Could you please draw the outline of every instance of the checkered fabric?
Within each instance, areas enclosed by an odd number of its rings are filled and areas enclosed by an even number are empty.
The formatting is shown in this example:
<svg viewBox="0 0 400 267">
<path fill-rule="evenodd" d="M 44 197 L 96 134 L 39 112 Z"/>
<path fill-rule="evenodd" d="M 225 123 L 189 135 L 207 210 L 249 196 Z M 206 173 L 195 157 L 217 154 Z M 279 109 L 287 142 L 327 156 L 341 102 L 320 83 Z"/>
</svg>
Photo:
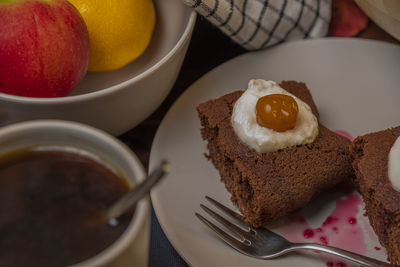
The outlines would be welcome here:
<svg viewBox="0 0 400 267">
<path fill-rule="evenodd" d="M 327 35 L 329 23 L 331 16 L 331 0 L 182 0 L 188 5 L 195 9 L 197 13 L 204 17 L 237 43 L 248 50 L 256 50 L 286 41 L 298 39 L 321 37 Z"/>
</svg>

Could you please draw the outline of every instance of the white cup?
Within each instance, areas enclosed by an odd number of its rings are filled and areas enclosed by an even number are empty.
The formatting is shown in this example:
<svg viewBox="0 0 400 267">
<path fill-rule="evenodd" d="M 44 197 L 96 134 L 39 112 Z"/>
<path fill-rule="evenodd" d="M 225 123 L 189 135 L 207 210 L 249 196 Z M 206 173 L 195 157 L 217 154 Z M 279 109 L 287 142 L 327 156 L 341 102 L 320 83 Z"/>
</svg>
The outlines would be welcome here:
<svg viewBox="0 0 400 267">
<path fill-rule="evenodd" d="M 0 128 L 0 156 L 16 150 L 38 145 L 63 146 L 72 146 L 86 151 L 100 157 L 119 172 L 126 178 L 128 183 L 132 186 L 144 180 L 146 176 L 143 168 L 137 157 L 132 153 L 130 149 L 117 139 L 106 133 L 97 129 L 80 123 L 54 120 L 39 120 L 19 123 Z M 107 248 L 95 256 L 72 266 L 79 267 L 111 266 L 116 267 L 139 266 L 147 266 L 150 234 L 150 206 L 148 197 L 137 202 L 134 214 L 127 228 L 117 240 Z"/>
</svg>

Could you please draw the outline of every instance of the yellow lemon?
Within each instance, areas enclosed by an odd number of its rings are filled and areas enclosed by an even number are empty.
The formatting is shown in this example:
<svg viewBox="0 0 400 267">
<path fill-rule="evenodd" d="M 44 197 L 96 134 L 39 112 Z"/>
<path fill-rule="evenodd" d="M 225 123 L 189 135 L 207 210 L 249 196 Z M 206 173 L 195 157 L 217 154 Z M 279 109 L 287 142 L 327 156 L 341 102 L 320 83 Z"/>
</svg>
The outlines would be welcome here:
<svg viewBox="0 0 400 267">
<path fill-rule="evenodd" d="M 87 26 L 89 34 L 91 53 L 88 71 L 109 71 L 121 68 L 141 55 L 147 47 L 151 39 L 155 24 L 155 12 L 152 0 L 69 0 L 78 10 L 81 14 Z"/>
</svg>

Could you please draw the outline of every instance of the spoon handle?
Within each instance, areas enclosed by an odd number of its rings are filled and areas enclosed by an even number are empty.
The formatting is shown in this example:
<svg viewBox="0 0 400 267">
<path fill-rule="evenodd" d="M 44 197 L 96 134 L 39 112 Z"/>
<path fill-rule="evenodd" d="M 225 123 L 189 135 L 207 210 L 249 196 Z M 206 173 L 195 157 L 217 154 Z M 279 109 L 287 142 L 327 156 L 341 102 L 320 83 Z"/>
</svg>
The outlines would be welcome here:
<svg viewBox="0 0 400 267">
<path fill-rule="evenodd" d="M 166 161 L 162 161 L 160 165 L 156 168 L 153 171 L 144 181 L 134 187 L 134 189 L 130 191 L 123 196 L 108 209 L 107 214 L 107 218 L 108 220 L 117 218 L 127 211 L 134 204 L 146 194 L 150 191 L 150 190 L 165 174 L 169 173 L 171 168 L 169 163 Z"/>
</svg>

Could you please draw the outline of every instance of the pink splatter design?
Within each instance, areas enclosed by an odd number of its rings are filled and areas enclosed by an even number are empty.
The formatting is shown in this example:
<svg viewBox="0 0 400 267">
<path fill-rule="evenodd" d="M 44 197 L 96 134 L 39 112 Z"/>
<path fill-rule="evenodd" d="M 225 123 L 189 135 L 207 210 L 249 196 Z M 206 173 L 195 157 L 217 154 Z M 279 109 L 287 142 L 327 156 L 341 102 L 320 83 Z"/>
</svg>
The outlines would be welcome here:
<svg viewBox="0 0 400 267">
<path fill-rule="evenodd" d="M 319 239 L 320 243 L 326 245 L 328 245 L 328 240 L 326 236 L 321 236 Z"/>
<path fill-rule="evenodd" d="M 353 217 L 352 217 L 348 219 L 349 224 L 352 224 L 353 225 L 357 223 L 357 220 Z"/>
<path fill-rule="evenodd" d="M 335 264 L 334 262 L 330 261 L 328 262 L 326 262 L 326 266 L 329 267 L 346 267 L 346 264 L 342 262 L 338 262 Z"/>
<path fill-rule="evenodd" d="M 344 199 L 340 199 L 336 201 L 336 208 L 330 216 L 326 220 L 323 224 L 323 227 L 326 226 L 336 227 L 337 231 L 331 231 L 329 236 L 329 240 L 323 239 L 328 244 L 359 253 L 364 254 L 366 253 L 366 245 L 364 239 L 362 230 L 356 225 L 357 221 L 355 218 L 359 210 L 360 205 L 362 204 L 362 200 L 358 195 L 354 194 L 350 194 Z"/>
<path fill-rule="evenodd" d="M 347 138 L 351 141 L 355 140 L 354 139 L 349 133 L 343 130 L 338 130 L 334 131 L 334 132 Z"/>
<path fill-rule="evenodd" d="M 323 244 L 327 244 L 349 250 L 358 253 L 365 254 L 366 250 L 366 246 L 362 231 L 358 226 L 355 218 L 360 208 L 362 201 L 358 194 L 350 194 L 343 198 L 336 200 L 336 207 L 332 213 L 323 221 L 322 225 L 314 229 L 308 226 L 307 221 L 298 220 L 303 217 L 299 212 L 294 214 L 290 217 L 290 221 L 277 229 L 278 232 L 292 241 L 297 242 L 313 242 Z M 297 230 L 301 229 L 300 235 Z M 354 220 L 349 220 L 349 218 Z"/>
<path fill-rule="evenodd" d="M 357 253 L 367 255 L 372 251 L 385 255 L 385 251 L 380 249 L 379 247 L 375 247 L 378 243 L 368 244 L 367 245 L 362 226 L 368 223 L 368 218 L 361 215 L 365 212 L 362 210 L 363 204 L 361 197 L 357 194 L 353 192 L 336 200 L 336 207 L 330 215 L 323 221 L 319 227 L 314 228 L 310 227 L 306 220 L 302 216 L 300 211 L 295 213 L 288 217 L 283 225 L 282 224 L 276 229 L 271 229 L 285 237 L 289 240 L 295 242 L 306 242 L 317 243 L 337 247 Z M 322 259 L 326 260 L 326 265 L 335 267 L 346 266 L 344 262 L 335 261 L 336 258 L 330 258 L 320 253 Z M 362 223 L 358 220 L 365 220 Z M 373 231 L 371 228 L 367 231 Z"/>
<path fill-rule="evenodd" d="M 313 237 L 314 235 L 314 231 L 311 229 L 308 228 L 304 230 L 303 233 L 304 238 L 309 239 Z"/>
<path fill-rule="evenodd" d="M 338 221 L 338 218 L 332 217 L 333 216 L 328 216 L 324 222 L 323 222 L 322 226 L 327 226 L 332 224 L 333 223 Z"/>
</svg>

